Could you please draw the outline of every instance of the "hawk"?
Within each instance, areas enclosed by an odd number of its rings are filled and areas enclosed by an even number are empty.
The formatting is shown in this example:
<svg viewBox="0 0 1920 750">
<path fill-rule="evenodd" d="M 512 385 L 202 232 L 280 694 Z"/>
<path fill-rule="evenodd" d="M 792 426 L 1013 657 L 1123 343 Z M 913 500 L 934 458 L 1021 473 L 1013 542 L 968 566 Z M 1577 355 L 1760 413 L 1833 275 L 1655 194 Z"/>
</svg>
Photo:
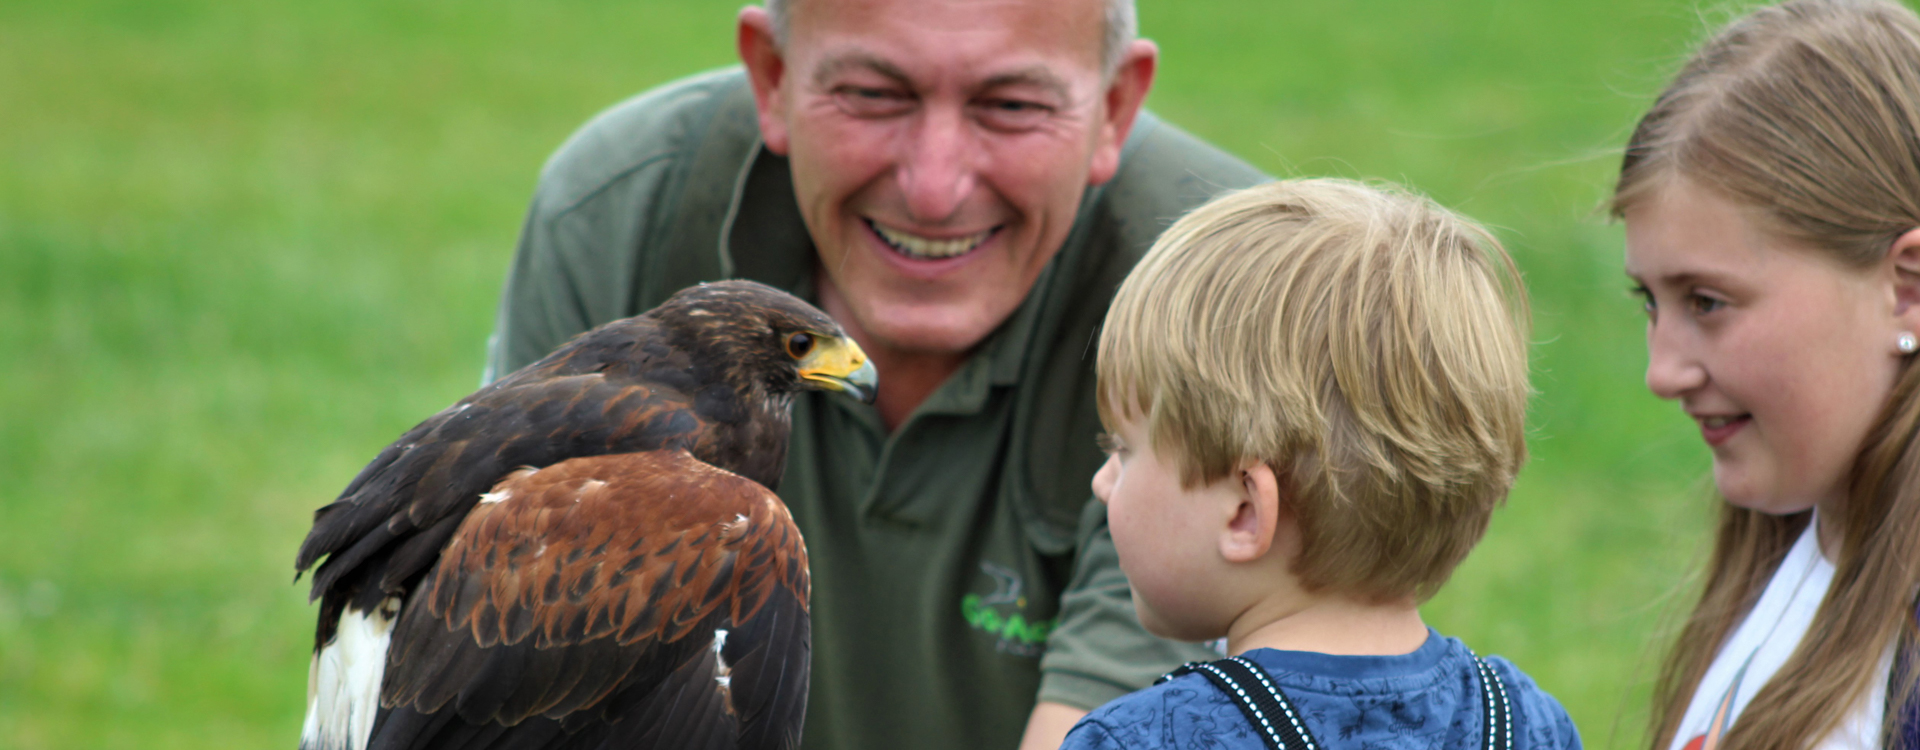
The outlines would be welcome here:
<svg viewBox="0 0 1920 750">
<path fill-rule="evenodd" d="M 489 385 L 414 427 L 378 454 L 332 503 L 320 508 L 295 560 L 296 572 L 314 569 L 310 598 L 320 603 L 302 750 L 386 748 L 784 748 L 798 746 L 809 675 L 808 571 L 804 543 L 786 508 L 772 492 L 784 468 L 793 395 L 803 390 L 834 390 L 871 402 L 876 376 L 865 355 L 830 317 L 791 295 L 754 282 L 728 281 L 684 289 L 654 310 L 583 333 L 543 359 Z"/>
</svg>

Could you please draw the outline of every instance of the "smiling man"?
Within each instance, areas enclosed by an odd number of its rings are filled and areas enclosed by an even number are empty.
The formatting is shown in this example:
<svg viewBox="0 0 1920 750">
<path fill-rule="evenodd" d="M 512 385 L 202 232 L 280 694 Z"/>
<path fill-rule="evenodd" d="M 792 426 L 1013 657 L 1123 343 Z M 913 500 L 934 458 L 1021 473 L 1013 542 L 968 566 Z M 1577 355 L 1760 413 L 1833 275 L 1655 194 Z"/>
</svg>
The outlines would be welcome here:
<svg viewBox="0 0 1920 750">
<path fill-rule="evenodd" d="M 807 395 L 796 402 L 789 464 L 779 488 L 807 539 L 813 574 L 813 686 L 803 743 L 811 748 L 927 748 L 1054 747 L 1078 714 L 1207 652 L 1155 638 L 1138 626 L 1090 478 L 1099 464 L 1090 345 L 1117 284 L 1165 225 L 1216 192 L 1264 180 L 1255 170 L 1140 110 L 1158 64 L 1156 47 L 1136 38 L 1129 0 L 789 0 L 741 10 L 735 40 L 745 68 L 696 76 L 641 95 L 598 116 L 565 144 L 543 171 L 504 297 L 489 360 L 490 379 L 533 361 L 581 330 L 648 309 L 682 286 L 740 276 L 788 289 L 821 305 L 864 347 L 881 373 L 876 404 Z"/>
</svg>

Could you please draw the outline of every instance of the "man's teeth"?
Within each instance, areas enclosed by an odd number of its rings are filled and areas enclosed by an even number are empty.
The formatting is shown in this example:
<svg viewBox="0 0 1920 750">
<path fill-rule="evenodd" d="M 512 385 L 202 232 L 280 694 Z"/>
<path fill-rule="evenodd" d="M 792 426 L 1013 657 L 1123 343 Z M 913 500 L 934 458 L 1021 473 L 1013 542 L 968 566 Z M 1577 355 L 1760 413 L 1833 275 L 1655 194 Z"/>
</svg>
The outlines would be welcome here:
<svg viewBox="0 0 1920 750">
<path fill-rule="evenodd" d="M 867 222 L 882 239 L 895 249 L 911 257 L 931 259 L 942 259 L 961 255 L 975 248 L 993 233 L 991 229 L 969 236 L 944 240 L 926 238 L 890 229 L 876 222 Z"/>
</svg>

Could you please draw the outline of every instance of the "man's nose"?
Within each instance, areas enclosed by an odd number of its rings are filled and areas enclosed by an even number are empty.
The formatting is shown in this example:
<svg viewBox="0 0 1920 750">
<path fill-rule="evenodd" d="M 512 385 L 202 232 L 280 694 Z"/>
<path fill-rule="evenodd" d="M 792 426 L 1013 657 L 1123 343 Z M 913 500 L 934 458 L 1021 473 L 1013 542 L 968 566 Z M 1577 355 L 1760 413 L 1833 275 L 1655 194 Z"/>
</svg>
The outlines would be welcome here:
<svg viewBox="0 0 1920 750">
<path fill-rule="evenodd" d="M 1646 374 L 1646 384 L 1651 392 L 1663 399 L 1677 399 L 1707 383 L 1707 373 L 1697 357 L 1694 344 L 1681 326 L 1671 324 L 1664 326 L 1655 321 L 1648 324 L 1647 341 L 1649 358 Z"/>
<path fill-rule="evenodd" d="M 918 222 L 938 223 L 952 218 L 976 186 L 975 162 L 981 155 L 961 109 L 928 107 L 910 133 L 899 161 L 898 178 L 911 218 Z"/>
</svg>

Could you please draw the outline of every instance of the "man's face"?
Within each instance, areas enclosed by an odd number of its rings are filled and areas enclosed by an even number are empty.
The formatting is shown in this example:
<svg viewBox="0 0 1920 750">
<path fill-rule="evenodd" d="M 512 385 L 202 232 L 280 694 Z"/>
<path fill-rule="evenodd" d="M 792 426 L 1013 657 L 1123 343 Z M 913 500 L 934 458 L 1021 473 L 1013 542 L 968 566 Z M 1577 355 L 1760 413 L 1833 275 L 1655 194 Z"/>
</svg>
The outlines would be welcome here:
<svg viewBox="0 0 1920 750">
<path fill-rule="evenodd" d="M 826 278 L 852 318 L 851 327 L 882 347 L 904 352 L 946 354 L 968 351 L 1011 315 L 1069 234 L 1085 187 L 1108 180 L 1117 167 L 1119 146 L 1139 99 L 1113 98 L 1101 70 L 1104 3 L 1100 0 L 802 0 L 793 5 L 789 37 L 770 77 L 755 69 L 756 85 L 772 82 L 761 97 L 763 134 L 771 151 L 789 156 L 797 197 Z"/>
</svg>

